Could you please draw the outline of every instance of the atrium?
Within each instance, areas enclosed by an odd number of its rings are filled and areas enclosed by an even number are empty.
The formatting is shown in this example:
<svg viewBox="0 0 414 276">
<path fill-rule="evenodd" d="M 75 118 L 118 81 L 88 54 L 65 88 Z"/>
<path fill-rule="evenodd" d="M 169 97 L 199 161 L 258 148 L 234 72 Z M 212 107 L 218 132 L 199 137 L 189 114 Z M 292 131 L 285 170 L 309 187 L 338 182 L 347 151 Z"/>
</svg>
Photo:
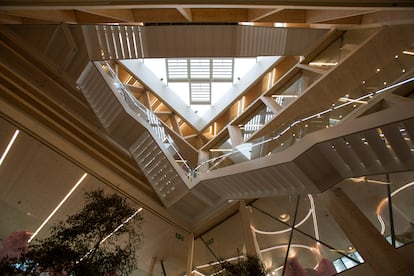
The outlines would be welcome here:
<svg viewBox="0 0 414 276">
<path fill-rule="evenodd" d="M 414 5 L 411 0 L 389 1 L 196 1 L 82 1 L 14 0 L 0 3 L 0 242 L 17 231 L 30 231 L 33 239 L 47 237 L 50 226 L 82 208 L 84 192 L 99 189 L 122 195 L 143 215 L 143 243 L 138 253 L 138 267 L 131 275 L 144 276 L 220 275 L 218 262 L 223 259 L 233 262 L 248 255 L 258 255 L 263 262 L 268 275 L 298 275 L 291 271 L 293 258 L 307 275 L 413 275 L 412 256 L 414 248 Z M 335 272 L 323 269 L 325 260 Z"/>
</svg>

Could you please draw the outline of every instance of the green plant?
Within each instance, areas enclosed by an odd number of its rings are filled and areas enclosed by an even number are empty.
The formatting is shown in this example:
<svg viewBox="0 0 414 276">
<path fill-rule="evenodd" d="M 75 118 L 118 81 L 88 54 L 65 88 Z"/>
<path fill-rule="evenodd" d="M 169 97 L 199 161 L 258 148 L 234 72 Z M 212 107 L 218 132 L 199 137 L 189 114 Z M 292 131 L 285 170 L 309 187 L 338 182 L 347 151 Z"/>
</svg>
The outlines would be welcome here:
<svg viewBox="0 0 414 276">
<path fill-rule="evenodd" d="M 19 260 L 9 262 L 9 268 L 18 270 L 23 274 L 37 274 L 41 272 L 51 272 L 58 275 L 106 275 L 118 273 L 123 275 L 131 273 L 136 267 L 136 254 L 141 242 L 141 226 L 142 218 L 138 212 L 129 206 L 124 198 L 115 194 L 107 195 L 101 190 L 85 193 L 85 205 L 81 211 L 68 217 L 65 221 L 58 223 L 52 227 L 50 236 L 29 246 L 27 252 L 22 254 Z M 124 223 L 129 219 L 128 223 Z"/>
<path fill-rule="evenodd" d="M 223 276 L 266 276 L 265 268 L 261 260 L 258 256 L 248 256 L 244 257 L 239 257 L 237 261 L 233 263 L 226 261 L 221 261 L 220 264 Z"/>
</svg>

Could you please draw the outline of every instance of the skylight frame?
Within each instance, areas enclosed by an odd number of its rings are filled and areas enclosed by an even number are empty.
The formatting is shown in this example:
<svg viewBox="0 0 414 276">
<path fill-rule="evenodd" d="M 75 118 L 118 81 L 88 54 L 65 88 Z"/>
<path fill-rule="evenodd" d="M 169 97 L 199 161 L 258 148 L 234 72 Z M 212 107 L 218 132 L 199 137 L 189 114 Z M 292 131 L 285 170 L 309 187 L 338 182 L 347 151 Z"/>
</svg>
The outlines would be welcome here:
<svg viewBox="0 0 414 276">
<path fill-rule="evenodd" d="M 234 79 L 234 67 L 235 63 L 234 58 L 176 58 L 174 59 L 170 58 L 165 60 L 166 65 L 167 83 L 188 82 L 189 88 L 189 105 L 212 105 L 212 83 L 220 82 L 225 83 L 233 83 Z M 197 86 L 201 90 L 194 90 Z"/>
</svg>

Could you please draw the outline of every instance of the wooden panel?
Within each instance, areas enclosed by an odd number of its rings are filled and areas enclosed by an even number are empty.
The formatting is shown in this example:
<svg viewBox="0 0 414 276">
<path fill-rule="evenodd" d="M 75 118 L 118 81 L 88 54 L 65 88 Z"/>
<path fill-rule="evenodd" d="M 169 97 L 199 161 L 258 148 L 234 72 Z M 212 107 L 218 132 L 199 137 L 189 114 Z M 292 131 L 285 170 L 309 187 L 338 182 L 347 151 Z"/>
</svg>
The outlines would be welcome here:
<svg viewBox="0 0 414 276">
<path fill-rule="evenodd" d="M 239 22 L 248 21 L 248 10 L 246 9 L 201 9 L 194 8 L 192 11 L 192 18 L 194 22 Z"/>
<path fill-rule="evenodd" d="M 133 11 L 134 17 L 136 22 L 144 22 L 149 23 L 154 22 L 158 23 L 165 22 L 185 22 L 187 21 L 185 17 L 176 9 L 172 8 L 165 8 L 163 9 L 134 9 Z"/>
</svg>

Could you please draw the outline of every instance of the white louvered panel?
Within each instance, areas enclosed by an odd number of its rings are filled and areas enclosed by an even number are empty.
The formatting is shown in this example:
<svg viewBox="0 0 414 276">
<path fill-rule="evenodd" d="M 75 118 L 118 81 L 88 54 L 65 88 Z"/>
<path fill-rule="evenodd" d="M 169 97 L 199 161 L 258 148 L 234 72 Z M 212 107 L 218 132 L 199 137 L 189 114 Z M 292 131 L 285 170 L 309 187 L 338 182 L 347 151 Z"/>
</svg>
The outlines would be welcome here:
<svg viewBox="0 0 414 276">
<path fill-rule="evenodd" d="M 381 127 L 382 130 L 384 134 L 392 148 L 394 152 L 397 156 L 401 162 L 408 160 L 413 158 L 413 154 L 405 141 L 397 124 L 393 124 L 393 125 Z"/>
<path fill-rule="evenodd" d="M 329 160 L 331 164 L 341 176 L 345 177 L 349 175 L 350 169 L 349 167 L 340 156 L 332 146 L 330 142 L 326 142 L 324 143 L 318 144 L 317 146 L 320 150 L 321 153 Z"/>
<path fill-rule="evenodd" d="M 352 151 L 350 143 L 342 138 L 340 138 L 332 141 L 331 140 L 331 145 L 333 145 L 336 151 L 340 156 L 346 163 L 350 169 L 355 173 L 353 174 L 360 174 L 362 173 L 364 168 L 362 165 L 360 160 L 356 154 Z"/>
<path fill-rule="evenodd" d="M 140 164 L 142 169 L 145 170 L 151 170 L 152 167 L 156 166 L 156 167 L 163 163 L 165 159 L 165 156 L 159 151 L 155 152 L 148 152 L 147 155 L 144 156 L 143 159 L 139 160 L 139 164 Z"/>
<path fill-rule="evenodd" d="M 168 166 L 166 162 L 163 162 L 158 165 L 154 164 L 154 165 L 146 169 L 148 170 L 146 171 L 149 176 L 153 180 L 157 178 L 157 175 L 162 174 L 162 172 L 166 170 Z"/>
<path fill-rule="evenodd" d="M 386 146 L 384 141 L 380 138 L 379 134 L 376 129 L 372 129 L 372 130 L 365 131 L 363 135 L 370 146 L 383 166 L 394 162 L 395 161 L 390 151 Z"/>
<path fill-rule="evenodd" d="M 151 144 L 151 146 L 145 148 L 145 149 L 136 159 L 137 161 L 143 169 L 146 169 L 147 166 L 150 161 L 158 157 L 161 153 L 159 150 L 157 152 L 157 148 L 155 145 Z"/>
<path fill-rule="evenodd" d="M 364 142 L 363 137 L 359 134 L 355 134 L 346 137 L 347 141 L 351 144 L 352 149 L 362 162 L 364 165 L 366 169 L 377 169 L 381 166 L 375 154 L 372 152 L 371 147 L 369 147 L 367 142 Z"/>
<path fill-rule="evenodd" d="M 135 159 L 136 159 L 140 158 L 145 151 L 150 147 L 153 146 L 149 141 L 150 138 L 148 134 L 147 133 L 143 133 L 136 141 L 136 142 L 131 146 L 130 151 Z"/>
<path fill-rule="evenodd" d="M 414 119 L 410 119 L 408 120 L 407 120 L 402 124 L 405 131 L 408 135 L 408 137 L 407 137 L 410 141 L 411 144 L 414 144 Z"/>
<path fill-rule="evenodd" d="M 271 183 L 272 189 L 286 193 L 289 189 L 290 183 L 288 180 L 286 174 L 285 176 L 282 170 L 281 171 L 281 166 L 278 166 L 269 171 L 271 172 L 272 177 L 273 175 L 273 180 L 271 177 Z M 265 176 L 266 176 L 266 174 L 262 174 Z"/>
<path fill-rule="evenodd" d="M 238 35 L 240 42 L 238 46 L 238 55 L 243 56 L 258 56 L 254 53 L 262 53 L 259 55 L 275 55 L 275 53 L 281 53 L 285 53 L 285 48 L 287 37 L 287 29 L 283 28 L 274 28 L 252 27 L 243 27 L 238 29 Z M 281 55 L 283 54 L 276 54 Z"/>
</svg>

